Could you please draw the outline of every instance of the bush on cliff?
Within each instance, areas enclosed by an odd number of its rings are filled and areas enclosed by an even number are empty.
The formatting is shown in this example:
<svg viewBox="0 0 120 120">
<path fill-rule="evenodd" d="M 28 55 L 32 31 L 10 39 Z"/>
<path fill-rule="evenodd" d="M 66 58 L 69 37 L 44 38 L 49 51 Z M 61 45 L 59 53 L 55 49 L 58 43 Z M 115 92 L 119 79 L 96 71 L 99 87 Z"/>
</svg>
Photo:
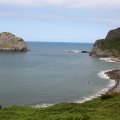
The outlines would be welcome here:
<svg viewBox="0 0 120 120">
<path fill-rule="evenodd" d="M 106 38 L 104 39 L 100 39 L 96 41 L 94 45 L 90 54 L 90 55 L 104 57 L 104 56 L 109 57 L 113 56 L 114 57 L 120 57 L 120 28 L 116 28 L 118 29 L 111 30 L 110 33 L 109 31 Z"/>
<path fill-rule="evenodd" d="M 116 97 L 116 96 L 120 95 L 120 93 L 116 92 L 111 92 L 113 93 L 108 93 L 101 95 L 101 99 L 106 100 L 110 98 Z"/>
</svg>

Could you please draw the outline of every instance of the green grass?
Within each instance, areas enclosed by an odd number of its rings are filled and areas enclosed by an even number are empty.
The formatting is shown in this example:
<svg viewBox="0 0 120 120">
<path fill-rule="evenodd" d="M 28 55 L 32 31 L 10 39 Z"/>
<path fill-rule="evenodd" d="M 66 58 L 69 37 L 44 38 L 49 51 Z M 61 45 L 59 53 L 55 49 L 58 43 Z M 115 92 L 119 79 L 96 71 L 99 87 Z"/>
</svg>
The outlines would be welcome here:
<svg viewBox="0 0 120 120">
<path fill-rule="evenodd" d="M 120 54 L 120 38 L 115 40 L 110 39 L 112 40 L 103 40 L 105 39 L 98 40 L 96 41 L 95 46 L 99 47 L 102 51 L 108 50 L 112 52 L 114 56 L 119 56 Z"/>
<path fill-rule="evenodd" d="M 98 98 L 88 102 L 82 104 L 68 103 L 63 103 L 55 105 L 51 107 L 45 108 L 33 108 L 25 106 L 23 107 L 17 106 L 13 106 L 8 108 L 4 108 L 0 109 L 0 120 L 120 120 L 120 96 L 116 96 L 108 99 L 104 99 Z"/>
</svg>

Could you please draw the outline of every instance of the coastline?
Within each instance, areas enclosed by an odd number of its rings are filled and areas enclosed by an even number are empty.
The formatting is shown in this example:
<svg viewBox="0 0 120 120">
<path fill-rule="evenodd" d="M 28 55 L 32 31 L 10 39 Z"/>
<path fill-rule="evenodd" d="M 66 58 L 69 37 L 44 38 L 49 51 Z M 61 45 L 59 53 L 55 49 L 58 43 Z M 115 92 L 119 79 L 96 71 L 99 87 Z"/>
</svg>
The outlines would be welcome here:
<svg viewBox="0 0 120 120">
<path fill-rule="evenodd" d="M 98 76 L 104 79 L 106 79 L 110 81 L 110 85 L 109 83 L 108 86 L 102 89 L 102 90 L 95 94 L 91 96 L 87 97 L 85 97 L 81 100 L 79 100 L 73 103 L 83 103 L 91 100 L 99 97 L 104 94 L 109 94 L 115 92 L 115 93 L 119 93 L 120 91 L 120 70 L 107 70 L 105 71 L 100 71 L 102 72 L 98 73 Z M 119 73 L 119 78 L 118 76 Z"/>
<path fill-rule="evenodd" d="M 108 57 L 102 57 L 98 59 L 106 62 L 115 63 L 119 63 L 120 62 L 119 59 Z"/>
<path fill-rule="evenodd" d="M 111 82 L 114 81 L 114 85 L 110 87 L 108 91 L 104 92 L 106 93 L 110 93 L 115 92 L 119 93 L 120 91 L 120 70 L 115 69 L 113 70 L 109 70 L 103 71 L 100 73 L 97 74 L 105 74 L 103 75 L 98 75 L 104 78 L 105 79 L 107 79 L 111 81 Z"/>
<path fill-rule="evenodd" d="M 111 91 L 112 93 L 114 89 L 115 91 L 115 87 L 116 89 L 118 85 L 118 82 L 114 81 L 116 80 L 110 79 L 110 77 L 105 73 L 108 72 L 113 71 L 111 70 L 105 70 L 107 71 L 102 71 L 99 73 L 97 75 L 102 78 L 105 79 L 109 80 L 110 82 L 106 87 L 102 89 L 98 92 L 90 96 L 86 97 L 83 98 L 83 99 L 75 101 L 74 103 L 83 103 L 91 100 L 99 97 L 103 94 L 105 94 L 109 92 L 110 93 Z"/>
<path fill-rule="evenodd" d="M 115 92 L 116 94 L 116 92 L 119 93 L 120 91 L 120 70 L 112 69 L 108 70 L 107 70 L 99 72 L 97 75 L 102 78 L 105 79 L 109 80 L 110 82 L 108 85 L 96 93 L 92 95 L 86 97 L 86 96 L 78 100 L 72 101 L 73 104 L 74 103 L 79 103 L 77 104 L 88 102 L 86 101 L 91 101 L 92 99 L 99 98 L 101 95 L 106 94 L 110 94 Z M 33 105 L 30 107 L 39 108 L 44 108 L 48 107 L 53 106 L 56 104 L 57 104 L 59 103 L 52 104 L 48 103 L 45 103 L 41 104 Z M 100 58 L 98 59 L 102 60 L 106 62 L 112 62 L 119 63 L 118 59 L 119 60 L 120 59 L 112 58 L 108 58 L 104 57 L 106 58 Z M 72 102 L 67 102 L 67 103 L 71 103 Z"/>
<path fill-rule="evenodd" d="M 114 57 L 109 58 L 113 61 L 114 61 L 118 63 L 120 63 L 120 58 Z"/>
<path fill-rule="evenodd" d="M 109 77 L 110 80 L 114 80 L 115 81 L 115 85 L 109 89 L 109 91 L 107 93 L 117 92 L 118 94 L 120 91 L 120 70 L 114 69 L 116 70 L 112 70 L 104 73 Z"/>
<path fill-rule="evenodd" d="M 79 104 L 84 103 L 91 100 L 99 97 L 104 94 L 108 93 L 117 92 L 119 88 L 120 91 L 120 81 L 118 80 L 112 79 L 109 74 L 110 73 L 116 70 L 106 70 L 104 71 L 100 71 L 102 72 L 98 73 L 98 76 L 104 79 L 106 79 L 110 81 L 110 82 L 106 87 L 102 89 L 98 92 L 94 94 L 87 97 L 83 97 L 82 99 L 74 101 L 72 103 L 78 103 Z M 54 104 L 45 103 L 41 104 L 33 105 L 30 107 L 37 108 L 44 108 L 53 106 L 57 103 Z M 67 103 L 71 103 L 71 102 L 67 102 Z"/>
<path fill-rule="evenodd" d="M 109 79 L 109 80 L 114 80 L 115 81 L 115 85 L 109 89 L 107 93 L 111 93 L 111 92 L 120 92 L 120 70 L 114 69 L 113 70 L 108 70 L 103 73 L 106 75 L 106 78 L 105 79 L 107 78 L 107 79 Z M 115 63 L 120 63 L 120 58 L 116 58 L 116 57 L 107 57 L 107 58 L 105 57 L 105 58 L 99 58 L 101 60 L 105 61 L 105 62 L 115 62 Z M 108 78 L 107 77 L 108 77 Z"/>
</svg>

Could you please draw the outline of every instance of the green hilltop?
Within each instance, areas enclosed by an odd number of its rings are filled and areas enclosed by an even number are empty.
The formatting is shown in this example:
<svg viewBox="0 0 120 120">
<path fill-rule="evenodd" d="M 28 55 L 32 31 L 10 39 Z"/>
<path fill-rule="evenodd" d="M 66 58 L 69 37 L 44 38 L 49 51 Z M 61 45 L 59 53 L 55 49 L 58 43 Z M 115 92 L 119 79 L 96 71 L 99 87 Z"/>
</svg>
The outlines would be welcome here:
<svg viewBox="0 0 120 120">
<path fill-rule="evenodd" d="M 101 39 L 96 41 L 94 45 L 90 54 L 91 56 L 102 57 L 118 57 L 119 59 L 120 55 L 120 28 L 119 28 L 109 31 L 105 39 Z"/>
</svg>

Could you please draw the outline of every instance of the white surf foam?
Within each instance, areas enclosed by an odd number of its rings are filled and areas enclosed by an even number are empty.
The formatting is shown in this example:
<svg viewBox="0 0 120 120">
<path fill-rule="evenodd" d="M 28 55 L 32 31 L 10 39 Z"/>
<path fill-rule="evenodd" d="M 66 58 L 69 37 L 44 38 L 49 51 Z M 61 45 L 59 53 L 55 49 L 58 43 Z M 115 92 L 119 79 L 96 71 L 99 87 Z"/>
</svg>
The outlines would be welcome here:
<svg viewBox="0 0 120 120">
<path fill-rule="evenodd" d="M 106 71 L 102 71 L 96 75 L 98 75 L 98 76 L 104 79 L 109 79 L 110 83 L 104 88 L 100 91 L 93 95 L 87 97 L 83 97 L 82 99 L 74 101 L 74 103 L 82 103 L 92 100 L 92 99 L 100 97 L 101 95 L 106 93 L 106 92 L 110 90 L 111 87 L 112 89 L 113 85 L 114 87 L 116 83 L 115 80 L 111 80 L 105 73 L 109 71 L 112 71 L 110 70 L 104 70 Z M 35 105 L 31 107 L 38 108 L 42 108 L 49 107 L 54 105 L 56 104 L 37 104 L 39 105 Z"/>
<path fill-rule="evenodd" d="M 108 77 L 105 73 L 113 70 L 104 70 L 106 71 L 102 71 L 97 74 L 100 78 L 106 79 L 110 79 L 109 76 Z"/>
<path fill-rule="evenodd" d="M 114 61 L 110 58 L 98 58 L 101 60 L 107 62 L 117 62 L 115 61 Z"/>
<path fill-rule="evenodd" d="M 66 52 L 77 53 L 81 53 L 81 51 L 79 50 L 63 50 Z"/>
<path fill-rule="evenodd" d="M 44 108 L 49 107 L 55 105 L 53 104 L 49 104 L 43 103 L 45 104 L 39 104 L 31 106 L 31 107 L 38 108 Z"/>
<path fill-rule="evenodd" d="M 92 99 L 100 97 L 101 95 L 107 93 L 105 92 L 109 91 L 109 89 L 113 87 L 113 85 L 114 87 L 116 83 L 115 80 L 112 80 L 104 73 L 112 70 L 107 70 L 105 71 L 100 71 L 102 72 L 98 73 L 98 76 L 104 79 L 110 79 L 110 82 L 107 86 L 97 93 L 88 97 L 84 97 L 80 100 L 75 101 L 75 103 L 84 103 L 84 102 L 92 100 Z"/>
</svg>

